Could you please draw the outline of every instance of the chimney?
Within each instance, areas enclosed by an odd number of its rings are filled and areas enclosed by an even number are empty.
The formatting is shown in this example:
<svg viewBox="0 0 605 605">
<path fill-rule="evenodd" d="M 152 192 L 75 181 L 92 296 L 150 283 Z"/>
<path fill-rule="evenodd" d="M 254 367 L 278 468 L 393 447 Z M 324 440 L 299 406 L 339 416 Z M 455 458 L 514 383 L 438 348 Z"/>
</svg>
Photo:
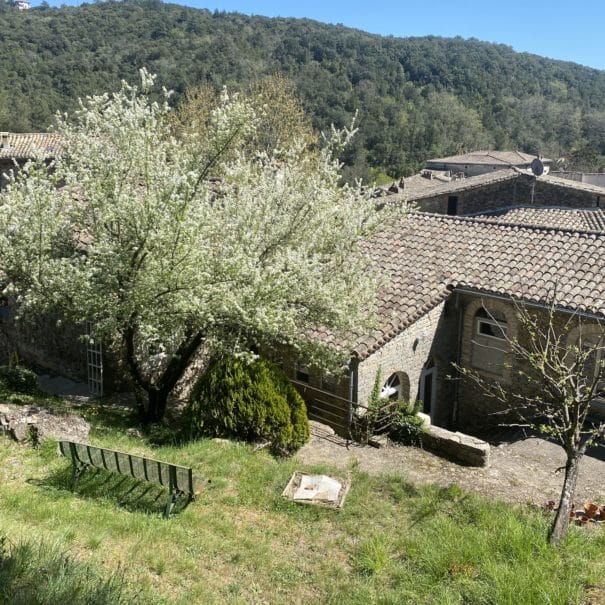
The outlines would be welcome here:
<svg viewBox="0 0 605 605">
<path fill-rule="evenodd" d="M 0 132 L 0 149 L 6 149 L 10 148 L 8 140 L 9 138 L 9 133 L 7 132 Z"/>
</svg>

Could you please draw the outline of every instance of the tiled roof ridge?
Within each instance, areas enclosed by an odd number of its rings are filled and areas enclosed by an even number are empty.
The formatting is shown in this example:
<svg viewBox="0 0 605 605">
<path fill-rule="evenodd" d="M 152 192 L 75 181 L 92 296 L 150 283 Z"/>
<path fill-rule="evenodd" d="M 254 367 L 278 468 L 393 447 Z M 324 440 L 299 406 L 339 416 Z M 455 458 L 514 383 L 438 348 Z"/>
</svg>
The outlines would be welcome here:
<svg viewBox="0 0 605 605">
<path fill-rule="evenodd" d="M 513 300 L 521 304 L 525 304 L 530 306 L 548 308 L 553 302 L 526 295 L 512 294 L 505 294 L 500 290 L 492 288 L 476 286 L 462 282 L 448 283 L 447 288 L 453 293 L 457 291 L 464 292 L 472 292 L 481 295 L 491 296 L 505 300 Z M 575 308 L 554 302 L 554 309 L 563 312 L 602 319 L 603 315 L 597 312 Z"/>
<path fill-rule="evenodd" d="M 605 234 L 601 231 L 595 230 L 566 228 L 522 223 L 514 223 L 503 221 L 492 220 L 470 216 L 453 216 L 442 214 L 417 211 L 412 211 L 409 215 L 416 215 L 438 221 L 459 222 L 485 225 L 491 227 L 500 227 L 512 231 L 520 229 L 524 229 L 535 232 L 553 232 L 565 234 L 596 236 L 605 239 Z"/>
<path fill-rule="evenodd" d="M 485 215 L 494 215 L 511 210 L 526 209 L 532 210 L 549 211 L 589 212 L 605 212 L 605 209 L 598 207 L 572 207 L 564 205 L 535 205 L 526 203 L 522 204 L 508 205 L 493 209 L 486 210 L 482 210 L 464 215 L 467 217 L 473 217 Z"/>
<path fill-rule="evenodd" d="M 515 166 L 513 163 L 505 161 L 502 157 L 498 157 L 497 155 L 493 155 L 498 152 L 492 151 L 486 151 L 485 156 L 499 162 L 504 166 L 506 165 L 511 168 Z M 509 153 L 517 154 L 517 158 L 523 161 L 527 160 L 521 156 L 517 150 L 515 150 Z"/>
<path fill-rule="evenodd" d="M 468 163 L 482 163 L 487 159 L 503 165 L 501 166 L 511 165 L 514 163 L 526 163 L 530 162 L 532 158 L 539 157 L 537 154 L 523 152 L 517 149 L 509 150 L 482 149 L 469 152 L 436 158 L 431 158 L 426 162 L 459 164 Z M 544 158 L 544 161 L 550 162 L 550 159 Z"/>
<path fill-rule="evenodd" d="M 540 176 L 539 178 L 553 185 L 559 186 L 571 189 L 575 189 L 598 195 L 603 195 L 605 192 L 605 188 L 600 186 L 563 178 L 549 173 Z"/>
<path fill-rule="evenodd" d="M 426 191 L 420 192 L 408 201 L 415 201 L 433 197 L 455 191 L 460 192 L 506 181 L 529 175 L 513 166 L 514 167 L 503 167 L 495 171 L 461 179 L 455 180 L 445 181 L 441 179 L 434 179 L 439 182 L 437 186 Z M 407 199 L 404 192 L 403 198 L 401 193 L 390 196 L 385 196 L 385 199 L 395 198 L 391 202 Z"/>
</svg>

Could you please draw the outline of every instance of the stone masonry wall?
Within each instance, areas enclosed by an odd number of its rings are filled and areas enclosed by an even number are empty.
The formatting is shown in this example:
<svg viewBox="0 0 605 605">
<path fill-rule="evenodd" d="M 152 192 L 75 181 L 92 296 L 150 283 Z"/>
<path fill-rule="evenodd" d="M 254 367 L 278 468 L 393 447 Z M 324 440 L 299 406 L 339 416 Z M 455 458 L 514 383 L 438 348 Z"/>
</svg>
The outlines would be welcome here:
<svg viewBox="0 0 605 605">
<path fill-rule="evenodd" d="M 80 338 L 84 331 L 84 327 L 71 324 L 57 325 L 56 318 L 45 316 L 26 322 L 15 321 L 12 310 L 9 310 L 0 323 L 0 363 L 7 363 L 10 357 L 16 358 L 19 362 L 53 372 L 77 380 L 86 380 L 87 375 L 86 356 L 86 351 L 84 343 Z"/>
<path fill-rule="evenodd" d="M 437 374 L 435 384 L 435 405 L 431 414 L 433 423 L 443 426 L 449 425 L 453 400 L 453 384 L 446 378 L 452 372 L 451 363 L 455 357 L 457 338 L 457 322 L 454 301 L 447 300 L 436 307 L 410 326 L 406 330 L 358 365 L 358 398 L 361 403 L 368 401 L 379 368 L 383 383 L 395 372 L 404 372 L 409 380 L 410 388 L 409 399 L 414 402 L 418 398 L 422 372 L 427 364 L 434 364 Z"/>
<path fill-rule="evenodd" d="M 534 191 L 534 204 L 540 206 L 549 205 L 576 208 L 592 208 L 599 207 L 605 199 L 605 190 L 604 195 L 600 196 L 593 193 L 581 191 L 572 187 L 566 187 L 537 179 Z"/>
<path fill-rule="evenodd" d="M 516 178 L 458 192 L 453 192 L 425 198 L 416 201 L 417 208 L 422 211 L 444 214 L 447 212 L 448 200 L 450 196 L 458 197 L 457 215 L 467 215 L 480 213 L 513 206 L 524 205 L 549 206 L 577 208 L 592 208 L 605 205 L 605 194 L 600 196 L 573 188 L 551 183 L 529 175 L 520 175 Z M 534 184 L 532 195 L 532 184 Z"/>
<path fill-rule="evenodd" d="M 513 416 L 502 413 L 506 406 L 489 397 L 467 379 L 461 379 L 458 385 L 456 427 L 466 432 L 477 432 L 513 421 Z M 461 355 L 461 366 L 472 367 L 471 356 L 475 334 L 475 315 L 484 303 L 486 308 L 504 313 L 507 322 L 508 336 L 513 339 L 518 339 L 521 344 L 528 345 L 528 336 L 522 329 L 517 318 L 517 311 L 512 303 L 502 300 L 467 295 L 462 299 L 464 304 Z M 474 369 L 485 379 L 500 382 L 507 391 L 527 392 L 528 387 L 518 370 L 526 365 L 526 362 L 509 354 L 506 358 L 502 373 L 498 375 L 482 370 Z M 584 334 L 593 333 L 603 334 L 605 330 L 603 326 L 589 320 L 582 320 L 585 322 L 582 329 Z M 555 320 L 555 327 L 562 330 L 571 317 L 567 314 L 560 313 Z M 546 320 L 546 311 L 532 307 L 531 311 Z M 571 345 L 577 331 L 571 330 L 567 342 Z"/>
</svg>

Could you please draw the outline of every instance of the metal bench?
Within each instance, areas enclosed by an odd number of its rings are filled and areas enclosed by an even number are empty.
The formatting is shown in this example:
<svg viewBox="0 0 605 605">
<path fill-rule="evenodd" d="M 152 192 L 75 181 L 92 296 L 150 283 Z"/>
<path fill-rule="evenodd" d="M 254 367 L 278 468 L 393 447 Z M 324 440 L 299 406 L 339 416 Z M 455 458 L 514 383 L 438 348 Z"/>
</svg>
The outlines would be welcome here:
<svg viewBox="0 0 605 605">
<path fill-rule="evenodd" d="M 127 476 L 159 485 L 168 489 L 169 497 L 165 510 L 164 517 L 168 519 L 179 497 L 186 497 L 185 507 L 199 492 L 198 486 L 200 482 L 194 478 L 191 468 L 176 465 L 122 452 L 70 441 L 59 441 L 59 450 L 61 454 L 71 459 L 72 467 L 71 489 L 74 490 L 78 479 L 85 470 L 92 467 Z"/>
</svg>

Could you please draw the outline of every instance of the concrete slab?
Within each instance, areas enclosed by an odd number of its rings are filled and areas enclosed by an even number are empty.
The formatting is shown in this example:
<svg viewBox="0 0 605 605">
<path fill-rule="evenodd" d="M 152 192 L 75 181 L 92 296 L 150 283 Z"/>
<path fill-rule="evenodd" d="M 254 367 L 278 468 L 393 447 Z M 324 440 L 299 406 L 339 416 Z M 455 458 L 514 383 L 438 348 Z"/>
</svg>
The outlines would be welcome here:
<svg viewBox="0 0 605 605">
<path fill-rule="evenodd" d="M 311 475 L 303 473 L 299 471 L 295 471 L 283 492 L 282 496 L 293 501 L 298 503 L 311 504 L 335 508 L 340 508 L 344 505 L 344 501 L 350 486 L 350 481 L 331 477 L 324 475 Z"/>
</svg>

